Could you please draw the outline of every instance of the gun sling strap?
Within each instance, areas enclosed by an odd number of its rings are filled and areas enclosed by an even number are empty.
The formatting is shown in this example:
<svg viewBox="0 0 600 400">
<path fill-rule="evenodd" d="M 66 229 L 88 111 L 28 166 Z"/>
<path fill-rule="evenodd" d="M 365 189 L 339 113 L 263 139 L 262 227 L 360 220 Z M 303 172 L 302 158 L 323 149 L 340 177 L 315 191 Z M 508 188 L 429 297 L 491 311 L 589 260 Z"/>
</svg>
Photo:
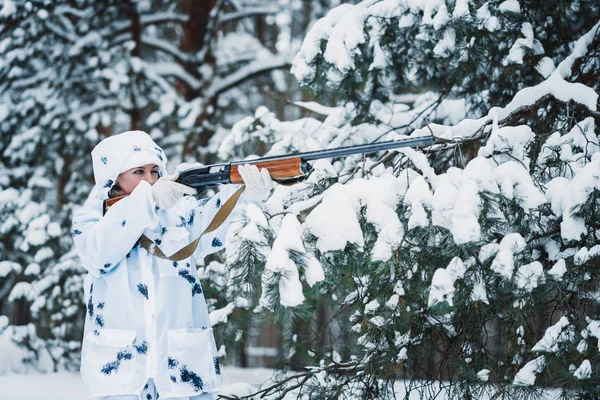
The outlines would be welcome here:
<svg viewBox="0 0 600 400">
<path fill-rule="evenodd" d="M 225 202 L 217 212 L 207 228 L 203 231 L 199 237 L 170 256 L 166 256 L 162 251 L 151 239 L 144 235 L 141 236 L 139 240 L 141 245 L 152 255 L 162 259 L 166 259 L 172 261 L 181 261 L 191 256 L 196 249 L 202 237 L 206 234 L 216 230 L 227 218 L 230 214 L 244 189 L 243 185 Z"/>
</svg>

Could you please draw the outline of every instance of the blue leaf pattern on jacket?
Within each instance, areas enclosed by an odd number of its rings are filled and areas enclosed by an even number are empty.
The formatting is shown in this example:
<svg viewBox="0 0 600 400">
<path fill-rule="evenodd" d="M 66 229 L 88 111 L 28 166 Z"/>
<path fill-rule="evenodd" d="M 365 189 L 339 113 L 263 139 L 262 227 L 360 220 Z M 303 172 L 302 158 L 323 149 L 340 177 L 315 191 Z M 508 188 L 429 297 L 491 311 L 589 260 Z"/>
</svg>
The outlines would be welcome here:
<svg viewBox="0 0 600 400">
<path fill-rule="evenodd" d="M 110 375 L 114 372 L 115 374 L 119 372 L 119 368 L 122 362 L 131 360 L 133 357 L 132 353 L 126 350 L 117 352 L 116 360 L 107 363 L 101 370 L 101 372 L 106 375 Z"/>
<path fill-rule="evenodd" d="M 146 340 L 145 340 L 140 344 L 138 345 L 134 339 L 133 346 L 137 353 L 143 355 L 147 354 L 148 348 L 148 344 Z"/>
<path fill-rule="evenodd" d="M 180 379 L 182 382 L 190 384 L 195 392 L 203 391 L 204 385 L 203 381 L 200 376 L 195 373 L 194 371 L 188 370 L 185 365 L 180 368 Z"/>
<path fill-rule="evenodd" d="M 139 283 L 137 286 L 138 291 L 148 300 L 148 288 L 146 284 Z"/>
<path fill-rule="evenodd" d="M 213 357 L 213 362 L 216 374 L 219 375 L 221 374 L 220 366 L 218 357 Z"/>
</svg>

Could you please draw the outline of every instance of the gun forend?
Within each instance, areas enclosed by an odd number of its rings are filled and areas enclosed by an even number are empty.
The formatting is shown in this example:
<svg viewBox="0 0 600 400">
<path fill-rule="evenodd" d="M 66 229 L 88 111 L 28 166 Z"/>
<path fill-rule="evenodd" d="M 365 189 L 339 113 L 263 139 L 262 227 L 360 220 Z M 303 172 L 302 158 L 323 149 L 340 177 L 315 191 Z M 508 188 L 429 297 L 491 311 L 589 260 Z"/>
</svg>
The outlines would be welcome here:
<svg viewBox="0 0 600 400">
<path fill-rule="evenodd" d="M 255 165 L 260 169 L 265 168 L 269 171 L 271 178 L 276 182 L 283 185 L 295 183 L 302 180 L 308 176 L 312 169 L 310 165 L 299 157 L 294 157 L 275 160 L 253 162 L 252 160 L 235 162 L 231 164 L 229 176 L 231 183 L 244 183 L 238 171 L 238 166 L 245 164 Z"/>
</svg>

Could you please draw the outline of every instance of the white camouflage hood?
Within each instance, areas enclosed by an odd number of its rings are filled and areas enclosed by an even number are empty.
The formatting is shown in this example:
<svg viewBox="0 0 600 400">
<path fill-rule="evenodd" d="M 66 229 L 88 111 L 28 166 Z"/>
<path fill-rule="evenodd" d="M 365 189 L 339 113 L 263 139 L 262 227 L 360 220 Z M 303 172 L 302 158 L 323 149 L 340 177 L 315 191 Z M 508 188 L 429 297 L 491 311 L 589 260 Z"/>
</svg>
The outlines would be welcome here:
<svg viewBox="0 0 600 400">
<path fill-rule="evenodd" d="M 155 164 L 159 166 L 159 176 L 167 175 L 166 166 L 167 159 L 162 149 L 152 140 L 148 134 L 142 131 L 126 131 L 126 132 L 108 137 L 95 146 L 91 153 L 93 162 L 93 167 L 95 182 L 95 186 L 92 196 L 101 198 L 103 200 L 108 199 L 108 193 L 114 185 L 117 178 L 120 173 L 129 169 L 148 164 Z"/>
</svg>

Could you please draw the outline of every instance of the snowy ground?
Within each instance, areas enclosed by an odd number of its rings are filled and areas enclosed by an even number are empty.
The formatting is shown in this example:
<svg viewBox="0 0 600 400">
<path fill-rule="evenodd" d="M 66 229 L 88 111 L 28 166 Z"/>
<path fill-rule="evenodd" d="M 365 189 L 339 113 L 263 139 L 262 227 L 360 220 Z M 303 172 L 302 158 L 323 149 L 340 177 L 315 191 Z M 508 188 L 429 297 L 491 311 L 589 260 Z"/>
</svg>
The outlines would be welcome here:
<svg viewBox="0 0 600 400">
<path fill-rule="evenodd" d="M 55 374 L 22 374 L 0 375 L 0 400 L 85 400 L 83 385 L 78 373 L 57 373 Z M 231 367 L 223 367 L 223 394 L 243 396 L 252 393 L 250 390 L 255 389 L 263 383 L 268 383 L 274 371 L 270 369 L 258 368 L 247 369 Z M 450 400 L 443 388 L 438 387 L 425 393 L 425 398 L 433 400 Z M 405 387 L 403 382 L 398 382 L 395 386 L 397 399 L 403 399 L 405 394 Z M 547 391 L 542 399 L 553 400 L 559 397 L 558 391 Z M 422 399 L 415 390 L 408 399 L 412 400 Z M 478 400 L 488 400 L 488 396 Z M 291 395 L 290 399 L 295 397 Z"/>
<path fill-rule="evenodd" d="M 0 375 L 0 400 L 84 400 L 85 396 L 82 382 L 78 373 L 57 373 L 53 374 L 22 374 Z M 273 370 L 257 368 L 248 369 L 229 367 L 223 367 L 223 394 L 245 395 L 250 385 L 257 386 L 266 381 L 272 376 Z"/>
</svg>

